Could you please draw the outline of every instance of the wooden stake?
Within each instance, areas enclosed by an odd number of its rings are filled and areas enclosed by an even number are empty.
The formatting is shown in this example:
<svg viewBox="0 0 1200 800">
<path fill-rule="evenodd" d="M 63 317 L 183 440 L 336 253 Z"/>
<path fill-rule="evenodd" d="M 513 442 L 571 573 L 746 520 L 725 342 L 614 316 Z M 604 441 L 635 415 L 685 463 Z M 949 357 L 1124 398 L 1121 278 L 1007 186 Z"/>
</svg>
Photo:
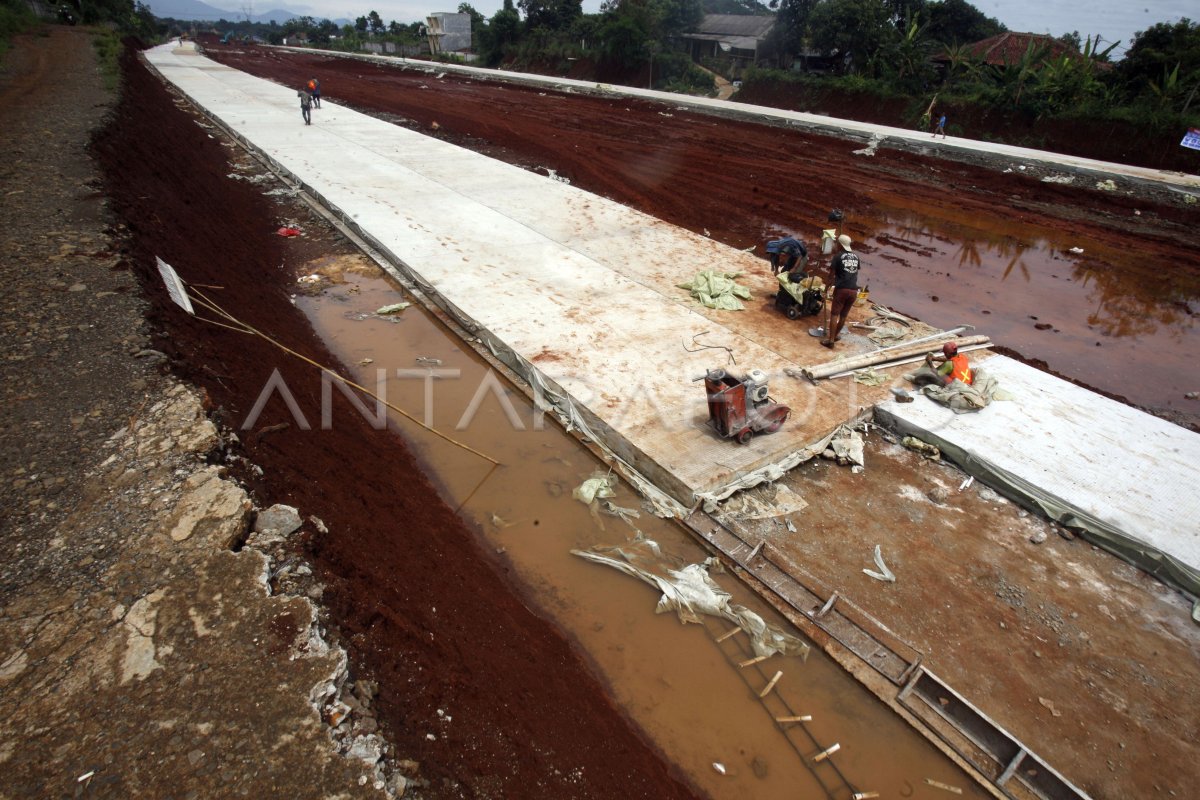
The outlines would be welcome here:
<svg viewBox="0 0 1200 800">
<path fill-rule="evenodd" d="M 809 722 L 813 719 L 811 715 L 800 715 L 798 716 L 788 716 L 775 718 L 775 722 L 783 724 L 801 722 Z"/>
<path fill-rule="evenodd" d="M 743 631 L 739 626 L 727 632 L 719 637 L 716 641 L 719 643 L 721 643 L 730 638 Z"/>
<path fill-rule="evenodd" d="M 929 785 L 952 793 L 961 795 L 963 791 L 961 788 L 943 783 L 932 779 L 926 778 L 925 783 Z"/>
<path fill-rule="evenodd" d="M 759 656 L 743 661 L 739 663 L 739 667 L 742 668 L 767 660 L 770 656 Z"/>
<path fill-rule="evenodd" d="M 880 794 L 877 792 L 871 791 L 869 792 L 860 792 L 852 795 L 852 800 L 870 800 L 873 798 L 879 798 Z"/>
<path fill-rule="evenodd" d="M 840 743 L 834 743 L 832 746 L 818 754 L 813 758 L 814 762 L 819 762 L 824 760 L 833 754 L 840 750 Z"/>
<path fill-rule="evenodd" d="M 769 693 L 770 693 L 782 676 L 784 672 L 778 671 L 760 693 L 759 695 L 760 699 L 765 697 Z"/>
</svg>

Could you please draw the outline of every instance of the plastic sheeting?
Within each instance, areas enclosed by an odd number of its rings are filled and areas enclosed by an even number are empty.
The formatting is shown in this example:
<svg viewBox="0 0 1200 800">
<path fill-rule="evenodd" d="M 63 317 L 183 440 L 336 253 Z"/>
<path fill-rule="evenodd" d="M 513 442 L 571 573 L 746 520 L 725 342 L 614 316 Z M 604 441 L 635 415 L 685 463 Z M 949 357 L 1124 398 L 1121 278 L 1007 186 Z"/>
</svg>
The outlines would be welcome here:
<svg viewBox="0 0 1200 800">
<path fill-rule="evenodd" d="M 736 283 L 735 279 L 740 276 L 741 272 L 727 273 L 708 270 L 697 273 L 689 283 L 679 284 L 679 288 L 690 290 L 692 296 L 708 308 L 723 310 L 743 310 L 744 306 L 741 300 L 751 300 L 751 294 L 748 289 Z"/>
<path fill-rule="evenodd" d="M 798 303 L 804 303 L 804 296 L 805 291 L 814 290 L 824 293 L 826 287 L 824 282 L 819 276 L 809 276 L 796 283 L 790 282 L 788 273 L 781 273 L 777 278 L 779 285 L 785 291 Z"/>
<path fill-rule="evenodd" d="M 718 562 L 711 558 L 701 563 L 687 565 L 680 569 L 652 568 L 651 564 L 662 561 L 657 544 L 648 539 L 627 548 L 610 548 L 589 551 L 571 550 L 573 554 L 593 562 L 611 567 L 651 585 L 661 592 L 655 613 L 675 612 L 683 623 L 702 623 L 701 615 L 719 617 L 730 621 L 747 633 L 757 656 L 792 655 L 808 658 L 809 646 L 797 638 L 767 624 L 759 615 L 743 606 L 732 603 L 732 596 L 718 585 L 709 574 L 710 565 Z"/>
<path fill-rule="evenodd" d="M 923 386 L 920 391 L 931 400 L 952 409 L 956 413 L 975 412 L 987 407 L 993 400 L 1010 400 L 1012 396 L 1000 388 L 996 380 L 977 367 L 974 371 L 974 383 L 969 385 L 957 380 L 945 386 L 933 385 Z M 931 373 L 934 371 L 924 368 Z"/>
<path fill-rule="evenodd" d="M 739 490 L 751 488 L 761 483 L 777 480 L 796 466 L 824 453 L 835 436 L 848 425 L 843 425 L 820 440 L 790 454 L 777 462 L 744 474 L 720 488 L 711 492 L 697 493 L 697 499 L 703 502 L 705 511 L 712 513 L 717 509 L 719 503 Z M 866 414 L 849 423 L 850 427 L 857 425 Z"/>
</svg>

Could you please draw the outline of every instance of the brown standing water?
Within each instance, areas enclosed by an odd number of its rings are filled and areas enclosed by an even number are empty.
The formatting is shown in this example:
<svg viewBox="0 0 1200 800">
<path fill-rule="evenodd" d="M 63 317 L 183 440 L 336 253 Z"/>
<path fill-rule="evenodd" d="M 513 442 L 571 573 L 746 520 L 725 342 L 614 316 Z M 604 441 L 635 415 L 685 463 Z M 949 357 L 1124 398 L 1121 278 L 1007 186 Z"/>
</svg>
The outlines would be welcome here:
<svg viewBox="0 0 1200 800">
<path fill-rule="evenodd" d="M 295 298 L 329 349 L 345 364 L 356 365 L 356 381 L 375 390 L 382 373 L 386 400 L 505 465 L 485 480 L 490 464 L 391 413 L 390 423 L 409 440 L 453 507 L 471 497 L 462 511 L 533 590 L 537 604 L 579 643 L 621 705 L 689 779 L 716 798 L 849 797 L 848 791 L 880 791 L 882 796 L 909 796 L 928 779 L 963 788 L 967 796 L 987 796 L 947 759 L 817 649 L 806 660 L 778 656 L 743 669 L 735 663 L 752 657 L 740 636 L 719 645 L 714 639 L 733 626 L 724 621 L 684 626 L 673 613 L 655 614 L 658 592 L 635 579 L 570 554 L 571 549 L 630 544 L 638 534 L 658 542 L 672 567 L 701 561 L 708 555 L 678 526 L 650 515 L 630 486 L 622 483 L 614 503 L 641 512 L 630 524 L 611 516 L 594 516 L 570 492 L 603 465 L 550 419 L 539 430 L 526 395 L 500 383 L 474 403 L 490 367 L 417 306 L 389 318 L 372 312 L 407 298 L 389 282 L 354 269 L 319 295 Z M 714 576 L 737 602 L 793 633 L 789 624 L 730 575 Z M 784 736 L 774 716 L 811 714 L 813 721 Z M 780 669 L 785 674 L 764 703 L 756 695 Z M 313 262 L 311 270 L 337 274 L 344 260 Z M 834 743 L 841 747 L 827 762 L 813 764 L 811 758 Z"/>
<path fill-rule="evenodd" d="M 1197 372 L 1181 363 L 1186 354 L 1200 351 L 1200 275 L 1165 264 L 1135 247 L 1118 245 L 1054 226 L 933 208 L 919 202 L 893 206 L 890 200 L 878 203 L 861 223 L 868 232 L 864 240 L 871 253 L 868 283 L 887 303 L 944 330 L 967 322 L 1005 347 L 1045 362 L 1054 372 L 1125 397 L 1134 404 L 1185 411 L 1196 405 L 1184 395 L 1197 389 Z"/>
</svg>

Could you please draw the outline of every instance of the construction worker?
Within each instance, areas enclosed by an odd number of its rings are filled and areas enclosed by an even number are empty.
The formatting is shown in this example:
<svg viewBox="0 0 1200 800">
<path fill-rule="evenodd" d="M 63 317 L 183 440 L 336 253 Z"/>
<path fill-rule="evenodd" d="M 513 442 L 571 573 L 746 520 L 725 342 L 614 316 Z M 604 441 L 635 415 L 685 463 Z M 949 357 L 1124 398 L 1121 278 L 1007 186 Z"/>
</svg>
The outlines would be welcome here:
<svg viewBox="0 0 1200 800">
<path fill-rule="evenodd" d="M 306 89 L 301 89 L 298 93 L 303 118 L 305 125 L 311 125 L 311 117 L 312 97 Z"/>
<path fill-rule="evenodd" d="M 321 97 L 320 84 L 319 80 L 312 76 L 307 83 L 307 89 L 312 98 L 313 103 L 315 108 L 319 109 L 321 107 L 320 100 Z"/>
<path fill-rule="evenodd" d="M 927 354 L 925 358 L 925 367 L 908 377 L 914 384 L 921 385 L 936 384 L 934 385 L 948 386 L 956 380 L 968 385 L 973 383 L 974 375 L 966 355 L 959 353 L 956 343 L 948 342 L 943 345 L 942 356 Z"/>
<path fill-rule="evenodd" d="M 786 237 L 778 240 L 772 240 L 767 243 L 766 250 L 769 255 L 773 274 L 777 275 L 781 272 L 791 273 L 799 261 L 801 272 L 807 267 L 807 249 L 803 243 L 793 237 Z"/>
<path fill-rule="evenodd" d="M 859 256 L 852 251 L 852 240 L 847 234 L 841 234 L 837 240 L 842 250 L 834 257 L 830 268 L 832 273 L 834 289 L 831 302 L 828 328 L 825 338 L 821 340 L 821 345 L 832 349 L 844 326 L 858 294 L 857 281 L 861 265 Z"/>
</svg>

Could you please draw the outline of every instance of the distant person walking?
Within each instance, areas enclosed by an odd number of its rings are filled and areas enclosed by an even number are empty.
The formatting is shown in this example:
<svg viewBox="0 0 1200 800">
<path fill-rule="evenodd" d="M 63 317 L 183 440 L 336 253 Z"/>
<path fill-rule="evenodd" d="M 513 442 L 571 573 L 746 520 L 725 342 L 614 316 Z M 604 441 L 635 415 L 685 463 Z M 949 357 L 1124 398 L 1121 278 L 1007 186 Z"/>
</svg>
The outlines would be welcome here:
<svg viewBox="0 0 1200 800">
<path fill-rule="evenodd" d="M 303 89 L 298 92 L 302 114 L 305 125 L 311 125 L 311 119 L 312 97 L 307 90 Z"/>
<path fill-rule="evenodd" d="M 312 76 L 308 82 L 307 89 L 311 96 L 312 96 L 313 104 L 317 109 L 321 108 L 321 93 L 319 80 Z"/>
<path fill-rule="evenodd" d="M 946 116 L 943 112 L 939 116 L 932 138 L 935 138 L 940 132 L 945 140 L 946 137 L 945 130 L 946 119 L 947 120 Z"/>
</svg>

